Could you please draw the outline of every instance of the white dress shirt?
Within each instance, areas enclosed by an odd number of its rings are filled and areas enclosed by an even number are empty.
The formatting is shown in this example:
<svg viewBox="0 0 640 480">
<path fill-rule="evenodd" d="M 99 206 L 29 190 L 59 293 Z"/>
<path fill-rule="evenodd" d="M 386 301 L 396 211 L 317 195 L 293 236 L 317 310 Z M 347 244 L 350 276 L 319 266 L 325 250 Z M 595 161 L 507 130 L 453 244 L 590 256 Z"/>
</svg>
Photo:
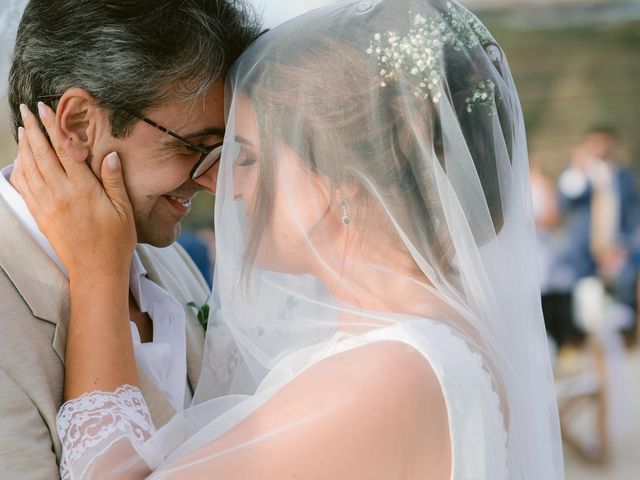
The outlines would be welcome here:
<svg viewBox="0 0 640 480">
<path fill-rule="evenodd" d="M 130 290 L 141 312 L 149 314 L 153 325 L 153 341 L 142 344 L 136 323 L 130 322 L 136 360 L 178 412 L 190 404 L 192 396 L 187 380 L 186 349 L 186 321 L 184 309 L 176 299 L 146 276 L 146 271 L 137 253 L 134 252 L 130 273 Z M 39 229 L 22 198 L 9 181 L 13 166 L 9 166 L 0 171 L 0 195 L 8 205 L 20 222 L 39 245 L 67 276 L 67 271 L 45 236 Z"/>
</svg>

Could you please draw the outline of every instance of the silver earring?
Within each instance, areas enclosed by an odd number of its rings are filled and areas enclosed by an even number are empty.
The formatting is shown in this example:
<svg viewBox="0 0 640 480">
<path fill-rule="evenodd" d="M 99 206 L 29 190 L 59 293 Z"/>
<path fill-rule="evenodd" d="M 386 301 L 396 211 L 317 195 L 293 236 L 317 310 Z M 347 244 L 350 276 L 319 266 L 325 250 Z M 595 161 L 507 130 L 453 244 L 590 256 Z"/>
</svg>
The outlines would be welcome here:
<svg viewBox="0 0 640 480">
<path fill-rule="evenodd" d="M 348 205 L 346 201 L 342 199 L 341 204 L 343 215 L 342 220 L 343 224 L 347 226 L 351 224 L 351 219 L 348 212 Z"/>
</svg>

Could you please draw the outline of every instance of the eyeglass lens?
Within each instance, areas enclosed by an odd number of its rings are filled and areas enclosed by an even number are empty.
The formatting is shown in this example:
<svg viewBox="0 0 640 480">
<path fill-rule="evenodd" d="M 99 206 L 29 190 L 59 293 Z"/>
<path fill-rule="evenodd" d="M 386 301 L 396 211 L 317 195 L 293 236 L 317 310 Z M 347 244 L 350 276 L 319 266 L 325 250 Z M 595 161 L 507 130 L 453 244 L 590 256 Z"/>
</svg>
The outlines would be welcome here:
<svg viewBox="0 0 640 480">
<path fill-rule="evenodd" d="M 222 151 L 223 146 L 221 145 L 216 147 L 208 153 L 206 157 L 197 165 L 192 174 L 192 177 L 194 180 L 200 177 L 208 171 L 220 158 Z"/>
</svg>

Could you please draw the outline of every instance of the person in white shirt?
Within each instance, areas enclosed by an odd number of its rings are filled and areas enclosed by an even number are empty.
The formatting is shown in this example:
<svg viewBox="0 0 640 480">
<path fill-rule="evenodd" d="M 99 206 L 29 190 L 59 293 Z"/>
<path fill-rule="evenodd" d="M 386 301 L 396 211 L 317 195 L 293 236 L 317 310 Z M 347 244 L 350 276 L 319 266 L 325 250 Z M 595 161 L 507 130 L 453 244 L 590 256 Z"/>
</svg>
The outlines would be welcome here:
<svg viewBox="0 0 640 480">
<path fill-rule="evenodd" d="M 111 150 L 120 152 L 133 206 L 138 246 L 130 264 L 129 305 L 132 335 L 140 379 L 155 422 L 160 425 L 190 404 L 201 368 L 204 331 L 189 303 L 206 304 L 209 294 L 207 284 L 176 240 L 196 193 L 206 190 L 220 154 L 224 129 L 223 88 L 225 71 L 259 32 L 259 24 L 249 9 L 237 2 L 212 0 L 180 4 L 171 1 L 89 2 L 78 0 L 31 0 L 26 8 L 18 32 L 9 82 L 9 97 L 15 136 L 19 136 L 21 102 L 33 107 L 42 100 L 56 110 L 56 126 L 77 162 L 88 162 L 97 177 L 101 158 Z M 64 368 L 69 316 L 69 285 L 66 268 L 33 219 L 13 184 L 11 165 L 0 173 L 0 356 L 0 421 L 4 425 L 0 441 L 0 468 L 3 478 L 37 479 L 57 477 L 61 449 L 54 418 L 64 399 Z"/>
</svg>

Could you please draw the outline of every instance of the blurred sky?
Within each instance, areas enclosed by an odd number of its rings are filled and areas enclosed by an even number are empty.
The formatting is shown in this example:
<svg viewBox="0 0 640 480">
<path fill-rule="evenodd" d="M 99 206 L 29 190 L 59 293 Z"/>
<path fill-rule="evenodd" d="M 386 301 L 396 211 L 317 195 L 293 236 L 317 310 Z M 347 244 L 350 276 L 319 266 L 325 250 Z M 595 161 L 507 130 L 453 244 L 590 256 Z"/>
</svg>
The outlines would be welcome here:
<svg viewBox="0 0 640 480">
<path fill-rule="evenodd" d="M 340 0 L 250 0 L 256 7 L 259 11 L 263 12 L 266 27 L 273 27 L 282 22 L 313 9 L 332 4 L 339 3 Z"/>
</svg>

